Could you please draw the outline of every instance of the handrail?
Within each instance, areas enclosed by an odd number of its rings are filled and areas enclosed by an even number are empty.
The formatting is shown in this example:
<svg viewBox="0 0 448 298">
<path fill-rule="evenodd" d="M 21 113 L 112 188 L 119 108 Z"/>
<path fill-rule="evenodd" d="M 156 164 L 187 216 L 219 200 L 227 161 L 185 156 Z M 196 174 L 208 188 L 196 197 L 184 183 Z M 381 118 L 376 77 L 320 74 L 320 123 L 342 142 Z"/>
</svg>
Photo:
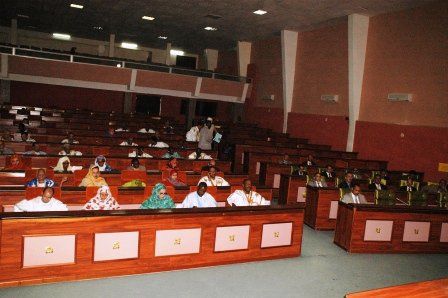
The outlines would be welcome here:
<svg viewBox="0 0 448 298">
<path fill-rule="evenodd" d="M 204 77 L 216 79 L 235 81 L 247 83 L 251 81 L 249 78 L 225 74 L 217 73 L 210 71 L 196 70 L 192 69 L 168 66 L 164 65 L 125 60 L 116 58 L 108 58 L 104 57 L 79 54 L 70 54 L 62 52 L 58 52 L 39 50 L 35 49 L 3 45 L 0 44 L 0 53 L 16 56 L 34 57 L 41 58 L 66 61 L 72 63 L 83 63 L 104 65 L 134 69 L 138 69 L 170 73 L 189 75 L 199 77 Z"/>
</svg>

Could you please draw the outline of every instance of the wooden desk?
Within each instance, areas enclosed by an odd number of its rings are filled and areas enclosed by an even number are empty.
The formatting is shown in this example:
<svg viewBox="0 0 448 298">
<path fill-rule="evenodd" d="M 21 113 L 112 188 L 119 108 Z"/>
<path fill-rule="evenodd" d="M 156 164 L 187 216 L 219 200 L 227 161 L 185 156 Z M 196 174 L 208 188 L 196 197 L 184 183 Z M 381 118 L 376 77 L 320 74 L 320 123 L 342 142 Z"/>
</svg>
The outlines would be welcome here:
<svg viewBox="0 0 448 298">
<path fill-rule="evenodd" d="M 307 184 L 306 177 L 303 176 L 289 175 L 282 174 L 280 178 L 279 197 L 279 201 L 278 199 L 279 204 L 288 204 L 300 202 L 306 202 L 306 186 Z"/>
<path fill-rule="evenodd" d="M 157 210 L 106 211 L 13 213 L 0 214 L 1 235 L 0 276 L 0 286 L 7 287 L 122 275 L 137 274 L 272 259 L 298 257 L 301 253 L 303 221 L 303 205 L 288 206 L 254 207 Z"/>
<path fill-rule="evenodd" d="M 436 207 L 421 207 L 399 206 L 390 207 L 375 205 L 366 205 L 346 204 L 339 201 L 338 216 L 335 232 L 334 243 L 341 247 L 349 252 L 358 253 L 448 253 L 448 209 L 444 209 Z"/>
<path fill-rule="evenodd" d="M 446 298 L 448 295 L 448 278 L 436 280 L 429 281 L 419 282 L 396 286 L 388 287 L 379 289 L 371 290 L 349 294 L 344 297 L 348 298 L 375 298 L 379 297 L 384 298 L 398 298 L 402 297 L 411 298 Z"/>
</svg>

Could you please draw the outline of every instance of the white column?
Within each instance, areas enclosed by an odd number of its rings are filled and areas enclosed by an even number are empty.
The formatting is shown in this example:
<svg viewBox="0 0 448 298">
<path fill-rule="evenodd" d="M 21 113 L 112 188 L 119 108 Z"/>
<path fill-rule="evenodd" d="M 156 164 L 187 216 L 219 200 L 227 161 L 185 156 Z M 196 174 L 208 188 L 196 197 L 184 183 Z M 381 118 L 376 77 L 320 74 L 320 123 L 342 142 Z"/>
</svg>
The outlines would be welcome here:
<svg viewBox="0 0 448 298">
<path fill-rule="evenodd" d="M 296 60 L 297 48 L 298 32 L 286 30 L 282 30 L 281 33 L 282 64 L 283 97 L 283 109 L 284 113 L 283 122 L 283 133 L 287 133 L 288 115 L 291 111 L 292 105 L 292 101 L 294 86 Z"/>
<path fill-rule="evenodd" d="M 18 37 L 17 30 L 17 19 L 12 19 L 11 22 L 10 40 L 10 43 L 16 45 L 17 45 L 17 35 Z"/>
<path fill-rule="evenodd" d="M 205 49 L 204 53 L 205 53 L 206 64 L 207 70 L 213 71 L 217 68 L 218 60 L 218 50 L 212 49 Z"/>
<path fill-rule="evenodd" d="M 237 47 L 238 65 L 238 72 L 239 76 L 246 77 L 247 75 L 247 67 L 249 63 L 250 65 L 251 55 L 251 43 L 249 42 L 238 41 Z"/>
<path fill-rule="evenodd" d="M 109 49 L 109 57 L 114 57 L 115 51 L 115 34 L 110 34 Z"/>
<path fill-rule="evenodd" d="M 171 65 L 171 43 L 167 43 L 166 48 L 166 62 L 165 60 L 166 65 Z"/>
<path fill-rule="evenodd" d="M 359 114 L 361 99 L 363 78 L 365 61 L 366 50 L 369 22 L 369 17 L 357 14 L 353 14 L 348 16 L 348 55 L 349 77 L 349 126 L 346 150 L 351 152 L 353 149 L 355 134 L 356 123 L 359 118 Z"/>
</svg>

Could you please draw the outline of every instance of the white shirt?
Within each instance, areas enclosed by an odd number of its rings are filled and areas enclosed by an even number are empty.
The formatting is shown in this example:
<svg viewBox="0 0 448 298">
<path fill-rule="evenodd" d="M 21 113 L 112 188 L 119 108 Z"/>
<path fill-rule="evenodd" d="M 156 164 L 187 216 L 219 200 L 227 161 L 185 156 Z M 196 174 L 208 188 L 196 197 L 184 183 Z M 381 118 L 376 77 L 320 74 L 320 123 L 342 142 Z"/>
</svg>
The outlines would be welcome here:
<svg viewBox="0 0 448 298">
<path fill-rule="evenodd" d="M 375 183 L 376 188 L 377 190 L 381 190 L 381 184 L 377 184 Z"/>
<path fill-rule="evenodd" d="M 161 148 L 168 148 L 169 146 L 168 144 L 164 142 L 159 141 L 154 145 L 150 145 L 152 144 L 147 145 L 150 147 Z"/>
<path fill-rule="evenodd" d="M 68 210 L 67 206 L 60 201 L 52 197 L 48 203 L 43 202 L 41 196 L 40 196 L 30 200 L 23 200 L 16 204 L 15 204 L 14 208 L 14 212 L 24 212 L 47 211 L 66 211 Z"/>
<path fill-rule="evenodd" d="M 359 204 L 360 203 L 359 198 L 360 197 L 356 196 L 352 193 L 351 193 L 353 200 L 353 202 Z"/>
<path fill-rule="evenodd" d="M 127 141 L 123 141 L 124 142 L 120 143 L 120 146 L 138 146 L 139 145 L 133 142 L 131 143 L 133 144 L 129 145 Z"/>
<path fill-rule="evenodd" d="M 70 143 L 70 142 L 68 139 L 64 139 L 60 142 L 64 144 L 66 143 Z M 71 143 L 74 144 L 79 144 L 79 141 L 73 140 Z"/>
<path fill-rule="evenodd" d="M 197 126 L 193 126 L 186 134 L 186 141 L 191 142 L 198 142 L 199 140 L 199 128 Z"/>
<path fill-rule="evenodd" d="M 208 160 L 212 159 L 212 157 L 204 153 L 201 153 L 200 157 L 197 159 L 204 160 Z M 195 152 L 191 153 L 188 157 L 188 159 L 196 159 L 197 154 L 195 153 L 197 152 Z"/>
<path fill-rule="evenodd" d="M 196 207 L 200 208 L 211 207 L 217 207 L 218 205 L 215 199 L 208 193 L 207 192 L 201 197 L 196 193 L 198 192 L 190 192 L 186 197 L 182 203 L 179 207 L 180 208 L 191 208 Z"/>
<path fill-rule="evenodd" d="M 152 129 L 150 129 L 146 130 L 145 128 L 141 128 L 143 129 L 138 130 L 138 133 L 148 133 L 153 134 L 156 132 Z"/>
<path fill-rule="evenodd" d="M 128 129 L 119 128 L 115 129 L 115 132 L 127 132 L 130 130 Z"/>
<path fill-rule="evenodd" d="M 215 176 L 214 180 L 207 176 L 203 176 L 199 181 L 198 184 L 202 182 L 204 182 L 208 185 L 206 186 L 230 186 L 230 184 L 223 178 L 219 176 Z"/>
<path fill-rule="evenodd" d="M 69 154 L 68 154 L 63 150 L 59 152 L 58 155 L 67 156 L 82 156 L 82 153 L 78 151 L 72 150 L 71 149 Z"/>
<path fill-rule="evenodd" d="M 134 151 L 130 153 L 129 152 L 128 157 L 135 157 L 148 158 L 152 158 L 154 157 L 149 154 L 144 152 L 142 155 L 137 155 L 137 151 Z"/>
<path fill-rule="evenodd" d="M 261 195 L 254 191 L 252 191 L 248 194 L 246 193 L 242 190 L 236 190 L 235 192 L 230 195 L 227 199 L 228 204 L 231 205 L 233 204 L 237 206 L 251 206 L 270 205 L 270 201 L 263 198 Z"/>
</svg>

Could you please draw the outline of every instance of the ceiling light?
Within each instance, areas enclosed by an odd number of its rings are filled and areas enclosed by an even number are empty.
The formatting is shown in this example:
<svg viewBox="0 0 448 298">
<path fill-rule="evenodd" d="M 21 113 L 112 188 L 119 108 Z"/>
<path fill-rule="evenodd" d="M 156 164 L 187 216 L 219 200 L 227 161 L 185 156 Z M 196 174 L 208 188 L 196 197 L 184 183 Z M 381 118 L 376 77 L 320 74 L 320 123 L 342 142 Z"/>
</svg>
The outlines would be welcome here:
<svg viewBox="0 0 448 298">
<path fill-rule="evenodd" d="M 160 36 L 157 38 L 166 40 L 167 38 L 167 36 Z"/>
<path fill-rule="evenodd" d="M 264 10 L 260 10 L 260 9 L 255 11 L 252 13 L 259 15 L 263 15 L 267 13 L 268 12 Z"/>
<path fill-rule="evenodd" d="M 52 34 L 53 38 L 57 39 L 66 40 L 70 40 L 71 38 L 72 37 L 68 34 L 56 33 L 54 33 Z"/>
<path fill-rule="evenodd" d="M 155 20 L 155 18 L 150 16 L 143 16 L 142 19 L 151 21 Z"/>
<path fill-rule="evenodd" d="M 172 50 L 174 49 L 170 50 L 170 54 L 174 56 L 182 56 L 186 53 L 184 51 L 178 50 Z"/>
<path fill-rule="evenodd" d="M 122 48 L 131 49 L 137 49 L 138 47 L 138 45 L 134 43 L 124 42 L 122 42 L 121 45 Z"/>
<path fill-rule="evenodd" d="M 93 28 L 96 30 L 103 30 L 103 27 L 99 26 L 94 26 Z"/>
<path fill-rule="evenodd" d="M 83 9 L 83 5 L 77 4 L 72 4 L 74 3 L 70 4 L 71 9 L 72 8 Z"/>
<path fill-rule="evenodd" d="M 28 15 L 18 14 L 17 17 L 25 18 L 27 19 L 30 17 Z"/>
<path fill-rule="evenodd" d="M 116 67 L 121 68 L 122 67 L 121 63 L 118 63 L 116 66 Z"/>
<path fill-rule="evenodd" d="M 216 27 L 212 27 L 208 26 L 204 28 L 206 30 L 211 31 L 215 31 L 218 29 Z"/>
</svg>

